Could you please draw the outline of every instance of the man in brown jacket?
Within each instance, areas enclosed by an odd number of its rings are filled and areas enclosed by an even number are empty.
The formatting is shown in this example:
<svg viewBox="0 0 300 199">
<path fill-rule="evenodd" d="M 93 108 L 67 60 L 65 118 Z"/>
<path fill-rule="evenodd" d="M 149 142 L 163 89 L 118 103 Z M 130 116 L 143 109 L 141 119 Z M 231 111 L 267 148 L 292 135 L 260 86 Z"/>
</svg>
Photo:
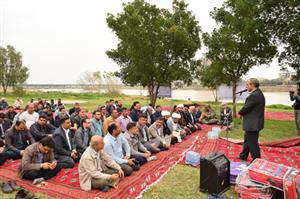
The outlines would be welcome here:
<svg viewBox="0 0 300 199">
<path fill-rule="evenodd" d="M 86 149 L 81 158 L 78 169 L 79 173 L 80 185 L 82 189 L 88 191 L 92 189 L 99 189 L 104 192 L 111 188 L 116 186 L 120 179 L 124 177 L 124 173 L 119 165 L 112 160 L 103 150 L 104 146 L 103 138 L 98 135 L 94 135 L 91 139 L 90 146 Z"/>
<path fill-rule="evenodd" d="M 24 179 L 33 180 L 34 180 L 34 184 L 35 184 L 42 181 L 47 180 L 57 175 L 57 173 L 61 170 L 62 166 L 55 161 L 53 151 L 55 144 L 52 138 L 50 137 L 46 137 L 44 138 L 38 142 L 33 144 L 26 148 L 23 154 L 21 164 L 19 170 L 19 176 Z"/>
</svg>

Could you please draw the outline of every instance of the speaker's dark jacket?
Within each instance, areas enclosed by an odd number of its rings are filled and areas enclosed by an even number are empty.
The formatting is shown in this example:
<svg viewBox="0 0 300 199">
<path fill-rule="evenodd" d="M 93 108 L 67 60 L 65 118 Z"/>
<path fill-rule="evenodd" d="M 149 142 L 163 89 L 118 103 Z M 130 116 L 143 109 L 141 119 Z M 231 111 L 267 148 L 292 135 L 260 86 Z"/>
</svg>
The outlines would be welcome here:
<svg viewBox="0 0 300 199">
<path fill-rule="evenodd" d="M 239 112 L 240 115 L 243 116 L 243 130 L 246 131 L 259 131 L 263 129 L 264 127 L 264 120 L 265 102 L 265 98 L 261 90 L 258 88 L 249 95 L 246 100 L 244 105 L 240 111 Z"/>
</svg>

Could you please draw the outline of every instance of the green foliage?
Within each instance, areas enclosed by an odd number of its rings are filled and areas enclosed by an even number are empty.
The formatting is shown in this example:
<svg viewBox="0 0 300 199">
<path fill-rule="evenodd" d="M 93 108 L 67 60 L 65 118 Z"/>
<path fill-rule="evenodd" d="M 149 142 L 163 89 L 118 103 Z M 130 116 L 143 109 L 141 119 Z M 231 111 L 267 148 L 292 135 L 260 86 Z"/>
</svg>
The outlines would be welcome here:
<svg viewBox="0 0 300 199">
<path fill-rule="evenodd" d="M 211 60 L 211 65 L 206 68 L 204 74 L 207 74 L 215 79 L 210 82 L 220 82 L 228 85 L 232 85 L 233 89 L 233 111 L 235 116 L 236 114 L 235 95 L 237 82 L 249 71 L 251 67 L 258 65 L 267 64 L 272 60 L 276 52 L 276 47 L 269 41 L 268 36 L 265 31 L 265 25 L 258 17 L 260 13 L 256 9 L 257 5 L 253 1 L 243 0 L 226 0 L 220 9 L 215 8 L 211 15 L 220 26 L 211 33 L 213 34 L 203 33 L 203 42 L 208 47 L 208 51 L 206 54 L 207 59 Z"/>
<path fill-rule="evenodd" d="M 8 45 L 6 48 L 2 47 L 0 47 L 0 84 L 5 94 L 6 92 L 8 87 L 11 87 L 20 84 L 24 83 L 27 79 L 29 75 L 27 67 L 23 66 L 22 61 L 22 57 L 21 53 L 16 51 L 13 47 Z"/>
<path fill-rule="evenodd" d="M 158 90 L 160 86 L 170 86 L 175 80 L 180 80 L 189 85 L 193 79 L 193 74 L 195 70 L 194 57 L 196 52 L 201 46 L 199 35 L 200 29 L 198 22 L 193 14 L 186 9 L 188 5 L 181 1 L 174 0 L 173 5 L 173 11 L 171 12 L 165 9 L 161 9 L 142 0 L 136 0 L 123 5 L 123 12 L 116 15 L 109 14 L 107 18 L 108 25 L 118 37 L 119 41 L 117 48 L 107 51 L 107 55 L 117 63 L 121 68 L 117 74 L 125 84 L 133 86 L 138 85 L 148 88 L 151 103 L 155 104 Z"/>
<path fill-rule="evenodd" d="M 26 94 L 26 90 L 24 89 L 22 88 L 24 87 L 18 86 L 14 86 L 13 89 L 13 94 L 17 96 L 22 97 Z"/>
<path fill-rule="evenodd" d="M 265 23 L 266 29 L 266 33 L 270 35 L 270 39 L 277 45 L 283 49 L 278 53 L 278 59 L 280 64 L 284 67 L 289 66 L 295 69 L 297 73 L 295 79 L 300 80 L 300 13 L 300 4 L 299 0 L 271 0 L 259 1 L 257 0 L 256 3 L 259 7 L 260 16 L 258 17 Z"/>
</svg>

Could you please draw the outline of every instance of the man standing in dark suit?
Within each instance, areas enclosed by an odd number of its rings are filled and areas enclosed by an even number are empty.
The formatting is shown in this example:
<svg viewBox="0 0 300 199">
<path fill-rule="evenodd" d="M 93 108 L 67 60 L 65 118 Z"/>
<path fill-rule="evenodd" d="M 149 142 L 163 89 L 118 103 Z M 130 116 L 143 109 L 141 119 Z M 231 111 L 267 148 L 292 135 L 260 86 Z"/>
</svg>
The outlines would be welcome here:
<svg viewBox="0 0 300 199">
<path fill-rule="evenodd" d="M 265 98 L 262 92 L 259 88 L 259 82 L 256 78 L 252 78 L 247 81 L 247 91 L 251 94 L 247 98 L 244 105 L 239 112 L 239 116 L 240 114 L 243 119 L 243 130 L 245 131 L 244 138 L 243 150 L 238 157 L 239 159 L 243 160 L 247 160 L 250 151 L 252 159 L 260 158 L 260 150 L 258 142 L 259 135 L 259 131 L 264 128 L 264 118 L 265 102 Z"/>
<path fill-rule="evenodd" d="M 66 118 L 61 118 L 61 126 L 57 129 L 56 130 L 53 136 L 53 138 L 55 142 L 55 159 L 65 168 L 70 168 L 74 167 L 75 163 L 75 162 L 79 162 L 80 156 L 80 155 L 76 150 L 75 142 L 74 137 L 74 132 L 70 129 L 71 127 L 71 122 L 69 118 L 65 117 Z"/>
</svg>

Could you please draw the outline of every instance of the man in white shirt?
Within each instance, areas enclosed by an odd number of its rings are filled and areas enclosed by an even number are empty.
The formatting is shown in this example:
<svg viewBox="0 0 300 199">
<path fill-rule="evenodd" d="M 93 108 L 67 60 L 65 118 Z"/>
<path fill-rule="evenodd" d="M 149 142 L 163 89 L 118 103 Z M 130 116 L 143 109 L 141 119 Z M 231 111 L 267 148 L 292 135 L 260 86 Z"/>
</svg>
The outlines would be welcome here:
<svg viewBox="0 0 300 199">
<path fill-rule="evenodd" d="M 38 121 L 39 117 L 39 114 L 34 111 L 34 105 L 33 103 L 29 103 L 27 107 L 27 111 L 25 111 L 19 116 L 19 120 L 24 120 L 28 129 L 32 126 L 31 125 Z"/>
</svg>

